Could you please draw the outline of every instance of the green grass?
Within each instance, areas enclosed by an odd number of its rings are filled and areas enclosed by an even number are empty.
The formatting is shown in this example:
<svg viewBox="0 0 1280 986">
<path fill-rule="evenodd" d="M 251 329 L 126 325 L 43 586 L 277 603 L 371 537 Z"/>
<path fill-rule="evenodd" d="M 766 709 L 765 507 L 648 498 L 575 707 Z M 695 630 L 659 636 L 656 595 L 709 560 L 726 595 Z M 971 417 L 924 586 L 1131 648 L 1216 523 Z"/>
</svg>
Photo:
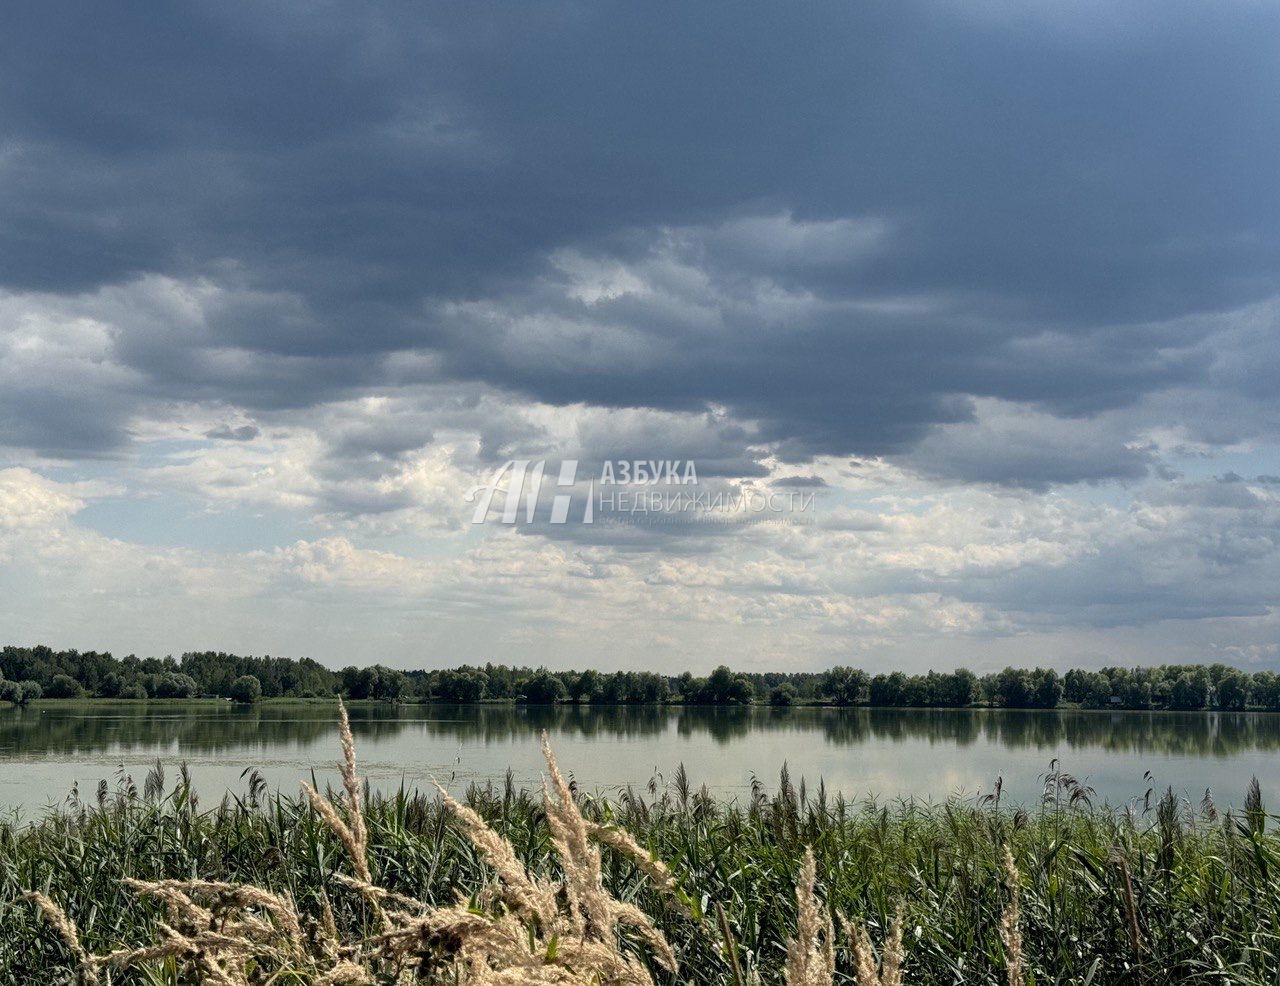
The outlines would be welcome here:
<svg viewBox="0 0 1280 986">
<path fill-rule="evenodd" d="M 784 943 L 794 924 L 794 883 L 805 846 L 815 848 L 822 894 L 836 910 L 869 922 L 874 938 L 902 901 L 906 909 L 909 983 L 1003 983 L 1004 963 L 997 926 L 1008 896 L 1001 879 L 1001 846 L 1012 846 L 1022 877 L 1023 928 L 1034 982 L 1153 983 L 1157 982 L 1274 983 L 1280 980 L 1280 846 L 1255 791 L 1236 815 L 1165 799 L 1144 812 L 1120 813 L 1093 809 L 1066 777 L 1045 804 L 1029 812 L 988 804 L 848 803 L 783 779 L 774 796 L 757 791 L 747 803 L 721 803 L 688 788 L 682 770 L 668 789 L 631 793 L 612 801 L 584 798 L 588 817 L 618 822 L 671 865 L 694 909 L 691 917 L 663 905 L 634 867 L 606 853 L 606 878 L 613 893 L 655 915 L 680 955 L 683 982 L 726 983 L 755 970 L 765 983 L 780 982 Z M 162 912 L 119 887 L 120 878 L 205 878 L 250 882 L 292 895 L 313 914 L 321 887 L 335 900 L 339 923 L 358 932 L 369 926 L 366 907 L 332 878 L 349 865 L 333 836 L 299 800 L 267 796 L 255 779 L 247 795 L 206 811 L 193 804 L 184 782 L 166 794 L 154 778 L 141 791 L 117 790 L 98 803 L 47 817 L 36 825 L 0 825 L 0 982 L 53 981 L 73 964 L 64 946 L 20 894 L 29 888 L 43 889 L 68 910 L 88 947 L 98 952 L 145 941 Z M 404 792 L 368 800 L 374 876 L 381 885 L 432 901 L 451 902 L 456 887 L 474 891 L 488 878 L 484 867 L 432 796 Z M 550 867 L 547 824 L 539 799 L 507 786 L 470 790 L 468 798 L 536 870 Z M 1126 904 L 1125 869 L 1131 880 L 1136 940 Z M 159 970 L 128 981 L 169 982 Z"/>
</svg>

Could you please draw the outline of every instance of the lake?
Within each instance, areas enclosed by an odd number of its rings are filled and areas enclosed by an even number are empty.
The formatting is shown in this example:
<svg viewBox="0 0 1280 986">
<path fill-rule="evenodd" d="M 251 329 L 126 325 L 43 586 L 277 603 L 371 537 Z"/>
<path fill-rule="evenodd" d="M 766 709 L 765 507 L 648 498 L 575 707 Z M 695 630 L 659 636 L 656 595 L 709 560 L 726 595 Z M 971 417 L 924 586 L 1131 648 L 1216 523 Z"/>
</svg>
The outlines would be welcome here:
<svg viewBox="0 0 1280 986">
<path fill-rule="evenodd" d="M 375 787 L 428 786 L 433 777 L 455 790 L 473 781 L 500 784 L 509 767 L 520 785 L 540 784 L 539 732 L 547 729 L 562 764 L 585 790 L 607 792 L 669 781 L 683 762 L 692 783 L 721 796 L 746 796 L 755 776 L 772 792 L 784 761 L 793 774 L 853 798 L 913 796 L 933 799 L 989 793 L 1002 776 L 1004 800 L 1035 803 L 1051 759 L 1095 789 L 1100 800 L 1116 805 L 1168 786 L 1198 802 L 1208 787 L 1220 803 L 1239 803 L 1252 776 L 1258 776 L 1265 794 L 1280 791 L 1280 716 L 1263 714 L 960 710 L 772 709 L 383 706 L 356 705 L 350 712 L 363 772 Z M 334 707 L 321 704 L 266 704 L 247 709 L 220 703 L 68 703 L 0 710 L 0 806 L 27 819 L 63 801 L 75 785 L 86 802 L 104 778 L 112 789 L 128 774 L 138 785 L 159 758 L 170 786 L 185 761 L 204 804 L 247 790 L 246 771 L 257 769 L 271 786 L 293 794 L 314 769 L 321 782 L 335 781 L 339 750 Z"/>
</svg>

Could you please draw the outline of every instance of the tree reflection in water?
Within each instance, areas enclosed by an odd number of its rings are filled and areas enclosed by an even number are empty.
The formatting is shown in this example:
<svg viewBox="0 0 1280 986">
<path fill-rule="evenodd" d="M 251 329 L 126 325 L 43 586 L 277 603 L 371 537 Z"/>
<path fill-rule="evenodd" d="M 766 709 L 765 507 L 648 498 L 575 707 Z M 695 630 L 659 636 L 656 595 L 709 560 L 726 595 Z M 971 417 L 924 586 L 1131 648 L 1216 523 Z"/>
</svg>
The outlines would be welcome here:
<svg viewBox="0 0 1280 986">
<path fill-rule="evenodd" d="M 886 709 L 525 706 L 407 706 L 355 705 L 350 712 L 356 737 L 376 741 L 411 731 L 464 744 L 510 742 L 534 737 L 541 731 L 582 739 L 640 739 L 672 732 L 684 738 L 705 734 L 719 744 L 730 744 L 754 733 L 786 732 L 810 735 L 827 743 L 852 746 L 869 742 L 923 741 L 963 748 L 980 741 L 1009 749 L 1072 750 L 1223 758 L 1246 750 L 1269 751 L 1280 748 L 1280 715 L 1243 713 L 1178 713 L 901 709 Z M 267 704 L 246 708 L 214 703 L 71 703 L 0 710 L 0 758 L 167 750 L 211 754 L 251 747 L 299 747 L 321 739 L 334 731 L 333 710 L 325 704 Z"/>
</svg>

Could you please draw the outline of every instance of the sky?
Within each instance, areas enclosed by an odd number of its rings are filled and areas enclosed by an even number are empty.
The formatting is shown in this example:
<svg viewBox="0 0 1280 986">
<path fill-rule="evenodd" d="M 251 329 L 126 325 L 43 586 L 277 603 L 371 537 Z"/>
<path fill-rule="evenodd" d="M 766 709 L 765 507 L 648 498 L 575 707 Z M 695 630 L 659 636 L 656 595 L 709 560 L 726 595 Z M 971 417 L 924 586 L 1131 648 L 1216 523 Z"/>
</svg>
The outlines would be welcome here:
<svg viewBox="0 0 1280 986">
<path fill-rule="evenodd" d="M 1261 3 L 946 1 L 390 3 L 219 0 L 125 7 L 57 2 L 32 6 L 0 32 L 0 636 L 7 642 L 155 654 L 211 649 L 415 668 L 488 661 L 566 668 L 813 670 L 839 663 L 882 669 L 1223 661 L 1253 670 L 1280 667 L 1280 49 L 1280 6 Z M 699 501 L 692 514 L 645 516 L 601 498 L 604 469 L 638 461 L 694 464 Z M 477 524 L 475 495 L 510 461 L 546 464 L 534 514 L 502 522 L 511 470 Z M 547 520 L 557 489 L 574 502 L 568 523 Z M 752 511 L 787 494 L 804 509 Z M 563 462 L 578 463 L 571 487 L 554 487 Z"/>
</svg>

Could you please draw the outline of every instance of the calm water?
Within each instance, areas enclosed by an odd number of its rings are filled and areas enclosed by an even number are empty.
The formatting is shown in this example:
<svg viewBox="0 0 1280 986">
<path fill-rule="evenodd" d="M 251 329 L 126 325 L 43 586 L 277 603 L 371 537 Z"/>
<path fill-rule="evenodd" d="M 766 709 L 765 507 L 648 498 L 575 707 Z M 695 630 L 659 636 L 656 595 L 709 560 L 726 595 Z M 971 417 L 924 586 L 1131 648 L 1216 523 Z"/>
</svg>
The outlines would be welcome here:
<svg viewBox="0 0 1280 986">
<path fill-rule="evenodd" d="M 585 789 L 606 791 L 630 784 L 642 788 L 656 775 L 669 779 L 683 762 L 693 782 L 722 795 L 742 795 L 756 775 L 772 790 L 783 761 L 798 775 L 858 798 L 977 796 L 1003 777 L 1005 797 L 1033 803 L 1038 797 L 1051 758 L 1094 787 L 1099 797 L 1116 805 L 1167 784 L 1197 800 L 1210 787 L 1221 802 L 1239 802 L 1251 776 L 1258 775 L 1265 793 L 1280 791 L 1280 715 L 799 709 L 603 709 L 415 706 L 398 709 L 362 707 L 351 710 L 362 770 L 376 787 L 426 786 L 433 776 L 455 789 L 472 781 L 499 783 L 509 766 L 521 784 L 539 783 L 538 732 L 547 729 L 562 762 Z M 256 767 L 271 785 L 293 793 L 314 768 L 321 781 L 334 779 L 338 747 L 333 708 L 322 705 L 270 705 L 249 709 L 213 704 L 53 704 L 0 711 L 0 805 L 29 818 L 45 806 L 62 802 L 75 784 L 88 800 L 102 778 L 113 786 L 127 773 L 139 784 L 158 757 L 170 783 L 185 760 L 205 803 L 247 788 L 243 773 Z"/>
</svg>

